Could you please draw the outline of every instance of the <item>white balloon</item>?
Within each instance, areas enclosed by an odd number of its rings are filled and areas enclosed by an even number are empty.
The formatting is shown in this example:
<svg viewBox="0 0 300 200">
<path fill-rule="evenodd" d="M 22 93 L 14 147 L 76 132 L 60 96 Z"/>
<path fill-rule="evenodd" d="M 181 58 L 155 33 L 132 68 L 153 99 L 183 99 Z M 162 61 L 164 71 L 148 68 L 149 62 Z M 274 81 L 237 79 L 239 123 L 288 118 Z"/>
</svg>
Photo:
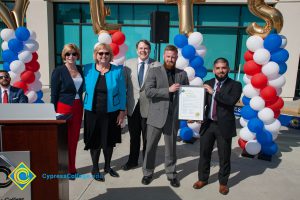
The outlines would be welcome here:
<svg viewBox="0 0 300 200">
<path fill-rule="evenodd" d="M 266 64 L 262 66 L 262 73 L 268 77 L 269 78 L 276 76 L 279 72 L 279 65 L 275 62 L 271 61 Z"/>
<path fill-rule="evenodd" d="M 38 71 L 34 73 L 35 75 L 35 79 L 39 80 L 41 76 L 41 73 Z"/>
<path fill-rule="evenodd" d="M 28 86 L 28 90 L 32 90 L 36 92 L 42 89 L 42 83 L 38 80 L 36 79 L 33 83 Z"/>
<path fill-rule="evenodd" d="M 247 142 L 245 147 L 245 151 L 246 150 L 248 154 L 253 155 L 254 155 L 258 154 L 261 150 L 261 145 L 258 141 L 257 143 L 257 140 L 251 140 Z"/>
<path fill-rule="evenodd" d="M 280 96 L 282 92 L 282 88 L 275 88 L 277 95 L 278 96 Z"/>
<path fill-rule="evenodd" d="M 3 51 L 9 49 L 8 44 L 8 42 L 7 41 L 3 41 L 1 45 Z"/>
<path fill-rule="evenodd" d="M 198 46 L 200 47 L 196 47 L 199 49 L 196 49 L 196 55 L 198 55 L 202 57 L 203 59 L 205 57 L 207 50 L 205 46 L 203 45 Z"/>
<path fill-rule="evenodd" d="M 33 40 L 26 40 L 28 41 L 24 42 L 24 50 L 30 51 L 31 52 L 35 52 L 39 49 L 39 45 L 37 41 Z"/>
<path fill-rule="evenodd" d="M 182 55 L 180 58 L 179 56 L 176 62 L 176 68 L 183 70 L 185 68 L 189 66 L 189 60 L 184 58 Z"/>
<path fill-rule="evenodd" d="M 203 35 L 199 32 L 193 32 L 193 33 L 189 35 L 188 40 L 188 44 L 189 44 L 195 47 L 196 49 L 199 48 L 199 47 L 203 41 Z"/>
<path fill-rule="evenodd" d="M 258 118 L 264 122 L 264 124 L 269 124 L 273 123 L 275 119 L 274 118 L 274 114 L 273 110 L 267 107 L 263 109 L 258 112 Z"/>
<path fill-rule="evenodd" d="M 243 92 L 246 97 L 251 98 L 252 98 L 259 95 L 259 89 L 254 88 L 251 84 L 250 82 L 249 84 L 248 84 L 243 88 Z"/>
<path fill-rule="evenodd" d="M 243 117 L 240 117 L 240 120 L 239 120 L 242 127 L 246 127 L 248 123 L 249 120 L 244 119 Z"/>
<path fill-rule="evenodd" d="M 187 123 L 188 127 L 192 129 L 194 133 L 195 132 L 198 132 L 199 133 L 201 125 L 201 124 L 197 122 L 192 122 L 194 123 Z"/>
<path fill-rule="evenodd" d="M 196 77 L 191 81 L 189 83 L 190 85 L 197 86 L 202 86 L 203 85 L 203 81 L 200 77 Z"/>
<path fill-rule="evenodd" d="M 281 48 L 285 48 L 287 44 L 287 39 L 284 35 L 280 35 L 280 36 L 282 39 L 282 43 L 280 47 Z"/>
<path fill-rule="evenodd" d="M 12 86 L 15 82 L 22 80 L 20 78 L 20 75 L 13 72 L 14 71 L 9 71 L 8 73 L 10 74 L 11 82 L 10 82 Z"/>
<path fill-rule="evenodd" d="M 181 57 L 182 57 L 182 49 L 180 48 L 176 49 L 178 50 L 178 58 Z"/>
<path fill-rule="evenodd" d="M 22 61 L 18 60 L 16 60 L 10 63 L 10 67 L 11 71 L 17 74 L 18 74 L 22 73 L 25 69 L 25 65 Z"/>
<path fill-rule="evenodd" d="M 265 102 L 264 99 L 259 96 L 257 96 L 253 97 L 250 101 L 250 107 L 255 110 L 258 111 L 262 110 L 265 106 Z"/>
<path fill-rule="evenodd" d="M 30 51 L 24 50 L 26 51 L 21 51 L 18 55 L 19 60 L 23 62 L 23 63 L 27 63 L 31 61 L 32 59 L 32 53 Z"/>
<path fill-rule="evenodd" d="M 252 76 L 248 76 L 247 74 L 244 74 L 243 79 L 243 81 L 247 84 L 251 83 L 251 80 Z"/>
<path fill-rule="evenodd" d="M 128 46 L 124 43 L 123 44 L 119 46 L 119 53 L 121 53 L 121 54 L 125 55 L 128 50 Z"/>
<path fill-rule="evenodd" d="M 247 39 L 246 44 L 247 48 L 252 52 L 254 52 L 259 49 L 262 48 L 263 48 L 263 44 L 264 40 L 259 36 L 253 35 L 255 36 L 251 36 Z"/>
<path fill-rule="evenodd" d="M 118 66 L 119 65 L 123 65 L 126 59 L 125 55 L 124 57 L 123 55 L 122 57 L 115 59 L 114 58 L 112 63 Z"/>
<path fill-rule="evenodd" d="M 194 68 L 190 67 L 186 67 L 185 69 L 184 67 L 184 71 L 186 71 L 189 81 L 192 81 L 195 77 L 195 72 Z"/>
<path fill-rule="evenodd" d="M 193 132 L 193 137 L 199 139 L 200 138 L 200 134 L 197 132 Z"/>
<path fill-rule="evenodd" d="M 98 42 L 94 45 L 94 49 L 101 43 L 99 42 Z"/>
<path fill-rule="evenodd" d="M 272 136 L 272 140 L 275 141 L 277 138 L 279 133 L 277 132 L 271 132 Z"/>
<path fill-rule="evenodd" d="M 36 40 L 36 32 L 32 30 L 29 30 L 30 34 L 30 38 L 28 39 L 35 40 Z"/>
<path fill-rule="evenodd" d="M 28 102 L 31 103 L 35 102 L 37 99 L 37 95 L 35 91 L 28 91 L 30 92 L 26 92 L 26 96 L 28 97 Z"/>
<path fill-rule="evenodd" d="M 264 125 L 264 128 L 270 132 L 279 132 L 280 128 L 281 128 L 281 124 L 279 120 L 277 119 L 275 119 L 275 121 L 273 123 Z"/>
<path fill-rule="evenodd" d="M 12 29 L 10 29 L 6 28 L 7 29 L 3 29 L 1 32 L 1 38 L 5 41 L 9 41 L 11 39 L 15 38 L 15 31 Z"/>
<path fill-rule="evenodd" d="M 246 126 L 242 128 L 239 133 L 240 134 L 240 138 L 241 138 L 246 141 L 253 140 L 255 137 L 255 133 L 251 132 L 248 128 L 247 126 Z"/>
<path fill-rule="evenodd" d="M 110 35 L 107 33 L 101 33 L 98 37 L 98 42 L 100 43 L 111 44 L 112 43 L 112 39 Z"/>
<path fill-rule="evenodd" d="M 268 63 L 270 59 L 271 54 L 270 53 L 269 51 L 263 48 L 256 50 L 253 55 L 253 60 L 258 64 L 263 65 Z"/>
<path fill-rule="evenodd" d="M 268 81 L 268 83 L 269 85 L 274 87 L 275 88 L 279 88 L 283 87 L 286 82 L 286 81 L 285 77 L 281 75 L 281 76 L 278 77 L 278 78 L 271 80 Z"/>
</svg>

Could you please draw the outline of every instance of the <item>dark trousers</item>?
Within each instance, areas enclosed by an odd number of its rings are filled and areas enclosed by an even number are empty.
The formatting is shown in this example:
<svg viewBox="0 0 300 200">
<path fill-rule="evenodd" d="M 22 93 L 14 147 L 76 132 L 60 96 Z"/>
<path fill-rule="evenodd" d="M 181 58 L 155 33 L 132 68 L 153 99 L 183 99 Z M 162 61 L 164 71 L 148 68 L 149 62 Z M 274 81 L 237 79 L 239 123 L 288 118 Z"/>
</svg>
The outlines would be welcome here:
<svg viewBox="0 0 300 200">
<path fill-rule="evenodd" d="M 146 147 L 146 133 L 147 123 L 146 125 L 147 118 L 143 118 L 140 113 L 140 109 L 139 102 L 138 102 L 132 115 L 133 116 L 128 116 L 128 126 L 130 137 L 130 151 L 129 158 L 127 163 L 129 164 L 136 165 L 138 164 L 138 161 L 140 149 L 140 137 L 142 133 L 143 149 L 143 158 L 144 158 Z"/>
<path fill-rule="evenodd" d="M 92 174 L 98 173 L 99 171 L 99 161 L 101 150 L 102 149 L 90 149 L 90 153 L 92 160 L 93 166 L 92 170 Z M 110 170 L 110 165 L 113 151 L 113 147 L 109 146 L 107 148 L 103 149 L 104 159 L 105 157 L 105 162 L 104 169 L 108 170 L 109 168 Z"/>
<path fill-rule="evenodd" d="M 231 168 L 230 164 L 231 148 L 232 138 L 224 138 L 220 132 L 220 128 L 218 126 L 217 122 L 211 121 L 208 126 L 209 126 L 205 133 L 201 136 L 200 141 L 200 157 L 198 169 L 198 177 L 200 181 L 202 181 L 207 182 L 209 177 L 210 171 L 211 156 L 213 149 L 215 141 L 217 141 L 218 154 L 219 158 L 220 169 L 218 175 L 219 183 L 225 185 L 227 185 L 228 180 L 230 173 L 230 168 Z"/>
</svg>

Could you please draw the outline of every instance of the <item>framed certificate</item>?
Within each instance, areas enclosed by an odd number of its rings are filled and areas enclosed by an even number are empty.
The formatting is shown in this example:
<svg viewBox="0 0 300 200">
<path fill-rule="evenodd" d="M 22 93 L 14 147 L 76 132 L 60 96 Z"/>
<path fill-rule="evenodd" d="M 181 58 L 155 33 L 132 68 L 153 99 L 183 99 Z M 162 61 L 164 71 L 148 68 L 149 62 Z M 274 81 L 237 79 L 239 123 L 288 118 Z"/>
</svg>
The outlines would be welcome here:
<svg viewBox="0 0 300 200">
<path fill-rule="evenodd" d="M 178 119 L 181 120 L 203 120 L 204 113 L 205 95 L 205 90 L 203 87 L 195 86 L 181 86 L 179 90 L 179 114 Z"/>
</svg>

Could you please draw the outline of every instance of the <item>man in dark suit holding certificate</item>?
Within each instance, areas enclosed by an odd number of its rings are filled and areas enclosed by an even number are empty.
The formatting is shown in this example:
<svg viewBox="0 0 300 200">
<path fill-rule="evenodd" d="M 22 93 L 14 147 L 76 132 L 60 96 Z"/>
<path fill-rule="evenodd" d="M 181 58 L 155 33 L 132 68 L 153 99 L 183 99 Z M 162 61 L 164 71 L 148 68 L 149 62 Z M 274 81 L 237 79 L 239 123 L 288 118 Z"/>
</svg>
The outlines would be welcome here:
<svg viewBox="0 0 300 200">
<path fill-rule="evenodd" d="M 210 168 L 211 156 L 215 141 L 217 141 L 217 145 L 219 158 L 220 168 L 218 176 L 220 185 L 219 190 L 220 194 L 226 195 L 229 191 L 227 184 L 230 173 L 230 161 L 232 137 L 236 136 L 236 131 L 234 111 L 234 107 L 241 95 L 242 91 L 242 86 L 240 82 L 235 81 L 228 77 L 228 74 L 230 70 L 228 62 L 225 58 L 219 58 L 214 61 L 214 66 L 213 71 L 215 75 L 215 78 L 209 80 L 204 83 L 204 87 L 206 90 L 206 98 L 205 102 L 206 106 L 204 120 L 200 130 L 200 157 L 198 169 L 198 181 L 194 183 L 193 187 L 196 189 L 200 189 L 206 185 L 207 185 L 210 172 Z"/>
</svg>

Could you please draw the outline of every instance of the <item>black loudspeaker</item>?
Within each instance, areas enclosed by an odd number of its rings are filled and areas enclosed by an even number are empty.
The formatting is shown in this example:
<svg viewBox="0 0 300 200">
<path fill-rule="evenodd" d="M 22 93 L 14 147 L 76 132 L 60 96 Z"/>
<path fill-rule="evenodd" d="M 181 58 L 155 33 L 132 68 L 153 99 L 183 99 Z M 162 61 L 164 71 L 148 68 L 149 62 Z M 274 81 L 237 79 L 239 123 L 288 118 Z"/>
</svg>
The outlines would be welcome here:
<svg viewBox="0 0 300 200">
<path fill-rule="evenodd" d="M 168 43 L 169 41 L 169 12 L 156 11 L 151 13 L 150 22 L 151 22 L 150 41 L 153 43 Z"/>
</svg>

